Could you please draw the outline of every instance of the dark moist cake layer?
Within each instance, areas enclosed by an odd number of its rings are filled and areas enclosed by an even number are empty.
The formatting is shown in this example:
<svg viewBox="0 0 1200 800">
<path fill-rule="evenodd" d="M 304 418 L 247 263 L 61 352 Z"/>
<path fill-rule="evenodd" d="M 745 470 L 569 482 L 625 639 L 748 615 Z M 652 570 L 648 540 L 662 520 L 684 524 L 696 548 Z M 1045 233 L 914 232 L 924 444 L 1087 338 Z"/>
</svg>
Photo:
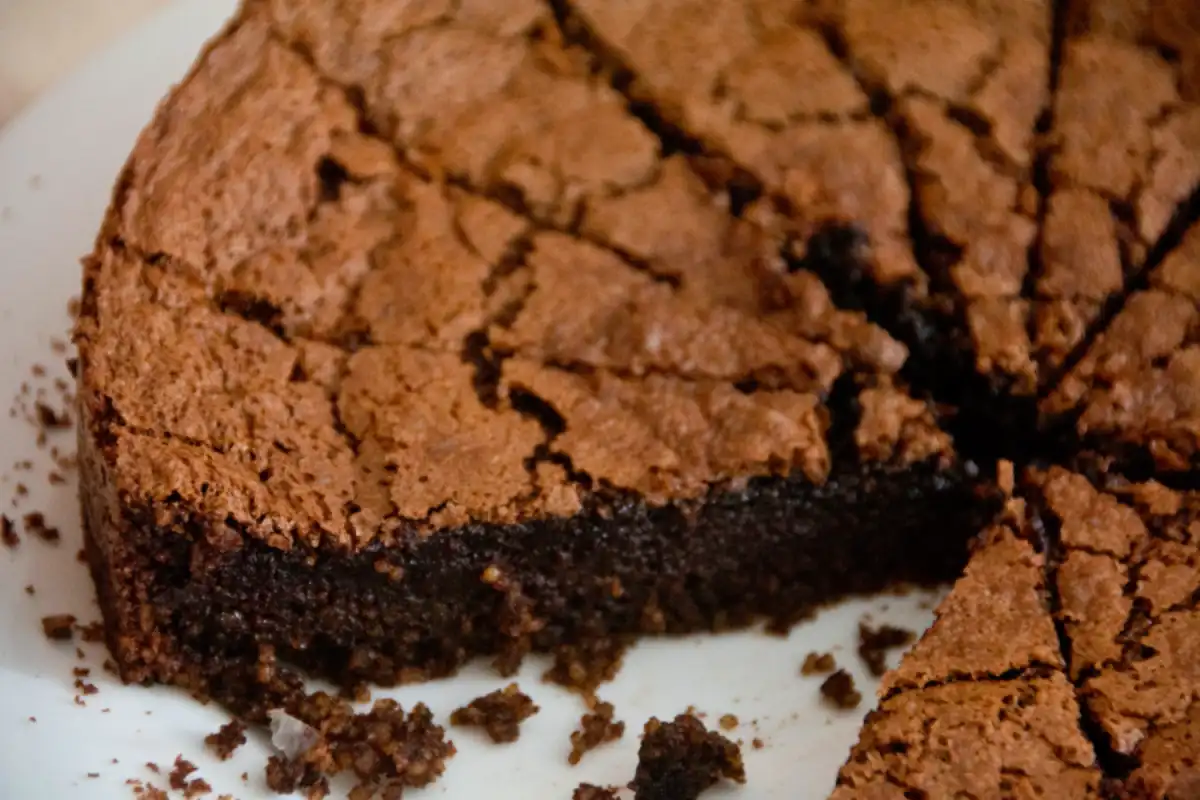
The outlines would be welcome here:
<svg viewBox="0 0 1200 800">
<path fill-rule="evenodd" d="M 766 616 L 790 622 L 833 598 L 903 582 L 941 583 L 962 568 L 967 538 L 992 511 L 985 475 L 957 455 L 932 406 L 908 396 L 899 377 L 907 350 L 860 313 L 839 309 L 814 274 L 787 269 L 776 233 L 728 214 L 730 197 L 711 191 L 685 156 L 672 155 L 593 71 L 591 57 L 559 42 L 548 6 L 521 3 L 498 16 L 471 5 L 427 25 L 401 16 L 381 27 L 351 26 L 326 2 L 279 6 L 253 1 L 210 48 L 141 138 L 121 178 L 94 256 L 85 264 L 85 295 L 78 329 L 85 531 L 114 656 L 126 680 L 174 682 L 258 713 L 289 695 L 274 684 L 290 663 L 348 684 L 444 675 L 478 654 L 512 670 L 525 652 L 598 637 L 718 629 Z M 425 61 L 403 47 L 470 60 L 473 75 L 448 96 L 419 73 Z"/>
</svg>

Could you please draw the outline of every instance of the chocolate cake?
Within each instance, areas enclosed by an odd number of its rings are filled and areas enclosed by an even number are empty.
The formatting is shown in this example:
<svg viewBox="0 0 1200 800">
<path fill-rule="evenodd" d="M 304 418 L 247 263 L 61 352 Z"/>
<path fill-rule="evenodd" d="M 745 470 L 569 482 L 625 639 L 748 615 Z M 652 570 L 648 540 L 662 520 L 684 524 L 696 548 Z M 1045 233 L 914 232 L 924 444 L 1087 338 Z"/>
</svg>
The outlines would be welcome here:
<svg viewBox="0 0 1200 800">
<path fill-rule="evenodd" d="M 1046 566 L 1020 501 L 1013 501 L 1003 518 L 982 533 L 964 575 L 938 609 L 935 623 L 880 686 L 881 705 L 866 717 L 860 739 L 840 773 L 832 799 L 899 797 L 1053 797 L 1065 800 L 1097 797 L 1102 776 L 1091 744 L 1080 727 L 1080 711 L 1073 687 L 1066 675 L 1046 579 Z"/>
<path fill-rule="evenodd" d="M 991 512 L 979 468 L 957 455 L 932 406 L 908 396 L 897 376 L 906 349 L 860 314 L 838 310 L 817 278 L 772 259 L 768 232 L 730 216 L 682 157 L 662 158 L 663 146 L 587 68 L 587 57 L 557 39 L 549 10 L 435 22 L 411 34 L 437 51 L 477 61 L 476 45 L 505 58 L 507 82 L 489 72 L 486 97 L 461 86 L 463 106 L 409 96 L 403 126 L 371 112 L 407 73 L 343 88 L 337 67 L 370 67 L 353 30 L 314 44 L 302 32 L 333 4 L 247 5 L 160 109 L 121 175 L 95 254 L 85 265 L 85 297 L 78 326 L 83 489 L 88 548 L 122 677 L 167 681 L 239 701 L 247 663 L 298 664 L 342 681 L 395 681 L 449 672 L 474 654 L 512 655 L 591 637 L 637 632 L 690 631 L 743 623 L 758 614 L 792 619 L 835 597 L 904 581 L 941 582 L 961 569 L 967 537 Z M 449 143 L 472 117 L 494 113 L 510 122 L 482 125 L 505 155 L 533 147 L 542 171 L 572 177 L 567 194 L 582 204 L 566 225 L 552 203 L 512 197 L 473 172 L 469 153 Z M 603 150 L 576 166 L 578 119 L 554 117 L 563 101 L 540 106 L 550 88 L 594 108 L 610 132 L 586 141 Z M 448 163 L 409 156 L 428 142 Z M 618 164 L 644 163 L 624 185 Z"/>
<path fill-rule="evenodd" d="M 1158 798 L 1189 792 L 1193 676 L 1185 640 L 1193 598 L 1188 512 L 1196 448 L 1191 397 L 1200 263 L 1200 18 L 1186 1 L 726 0 L 397 3 L 380 0 L 248 0 L 158 110 L 123 169 L 85 274 L 76 334 L 81 486 L 86 544 L 113 656 L 125 681 L 175 683 L 259 723 L 272 708 L 300 709 L 304 671 L 352 688 L 441 676 L 482 655 L 509 673 L 529 651 L 556 651 L 555 679 L 592 693 L 633 635 L 718 630 L 766 616 L 785 625 L 846 594 L 960 579 L 929 631 L 884 682 L 883 698 L 839 780 L 836 797 L 1096 795 L 1099 791 Z M 433 780 L 449 751 L 423 716 L 412 740 L 436 765 L 404 780 Z M 311 764 L 279 764 L 279 785 L 316 783 Z M 1001 457 L 1035 468 L 1016 483 Z M 849 675 L 834 675 L 838 696 L 857 694 Z"/>
</svg>

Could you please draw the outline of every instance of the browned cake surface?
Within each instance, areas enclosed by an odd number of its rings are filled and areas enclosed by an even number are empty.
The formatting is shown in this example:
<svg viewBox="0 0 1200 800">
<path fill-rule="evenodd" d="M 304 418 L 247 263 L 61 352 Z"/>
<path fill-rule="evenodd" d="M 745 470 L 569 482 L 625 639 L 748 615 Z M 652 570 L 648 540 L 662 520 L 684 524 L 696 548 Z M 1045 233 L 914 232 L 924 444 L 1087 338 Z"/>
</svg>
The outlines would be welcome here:
<svg viewBox="0 0 1200 800">
<path fill-rule="evenodd" d="M 78 329 L 81 479 L 87 548 L 115 658 L 126 680 L 175 682 L 260 723 L 271 705 L 305 708 L 295 666 L 352 685 L 445 675 L 476 654 L 511 672 L 529 650 L 557 650 L 556 678 L 592 692 L 633 634 L 720 629 L 766 615 L 787 623 L 832 599 L 901 582 L 936 583 L 961 574 L 968 539 L 980 529 L 967 567 L 928 631 L 885 682 L 835 797 L 1095 797 L 1102 791 L 1155 800 L 1197 792 L 1199 589 L 1190 493 L 1127 480 L 1190 471 L 1196 462 L 1200 319 L 1200 16 L 1185 0 L 904 0 L 521 0 L 517 3 L 247 0 L 137 141 L 86 269 Z M 651 732 L 638 796 L 742 775 L 724 745 L 682 718 Z M 433 780 L 450 750 L 426 713 L 377 712 L 413 735 L 380 762 L 396 786 Z M 532 706 L 513 689 L 460 712 L 509 740 Z M 986 467 L 1006 455 L 1041 467 L 990 527 L 999 495 L 1014 488 Z M 273 766 L 279 786 L 319 787 L 330 765 L 312 754 Z M 832 701 L 857 705 L 852 676 L 840 671 L 826 681 Z M 336 745 L 349 753 L 364 722 L 341 709 Z M 584 726 L 584 745 L 618 735 L 610 712 Z M 426 759 L 409 775 L 406 747 Z"/>
<path fill-rule="evenodd" d="M 965 573 L 938 608 L 936 621 L 896 668 L 886 676 L 880 689 L 881 703 L 866 719 L 860 739 L 839 776 L 834 800 L 924 797 L 1029 797 L 1096 798 L 1102 776 L 1090 743 L 1079 726 L 1080 712 L 1071 684 L 1063 672 L 1064 664 L 1050 604 L 1044 556 L 1037 551 L 1022 500 L 1012 500 L 1003 518 L 981 534 Z"/>
<path fill-rule="evenodd" d="M 1044 503 L 1062 549 L 1056 580 L 1061 602 L 1059 613 L 1070 642 L 1070 674 L 1079 687 L 1081 701 L 1098 730 L 1113 769 L 1124 777 L 1128 797 L 1171 798 L 1191 796 L 1200 785 L 1200 697 L 1196 694 L 1200 683 L 1200 614 L 1195 606 L 1200 588 L 1200 540 L 1196 536 L 1200 499 L 1195 493 L 1170 490 L 1157 483 L 1119 484 L 1109 493 L 1101 493 L 1081 477 L 1056 469 L 1041 476 Z"/>
<path fill-rule="evenodd" d="M 1196 391 L 1200 383 L 1200 351 L 1195 347 L 1200 313 L 1200 227 L 1193 227 L 1148 277 L 1148 287 L 1133 294 L 1106 330 L 1099 334 L 1082 359 L 1042 405 L 1046 416 L 1072 421 L 1076 434 L 1085 444 L 1128 461 L 1143 471 L 1152 469 L 1170 472 L 1192 469 L 1198 452 L 1197 421 L 1200 417 Z"/>
<path fill-rule="evenodd" d="M 757 612 L 792 618 L 830 597 L 895 581 L 945 579 L 962 564 L 961 544 L 989 508 L 974 501 L 975 465 L 960 461 L 931 404 L 912 398 L 897 377 L 908 351 L 861 312 L 840 310 L 816 275 L 786 266 L 778 234 L 730 214 L 730 192 L 701 180 L 693 158 L 671 151 L 594 69 L 595 57 L 560 40 L 550 7 L 525 3 L 498 13 L 478 4 L 377 14 L 316 0 L 299 4 L 250 2 L 159 110 L 124 170 L 94 256 L 87 261 L 79 340 L 85 516 L 111 640 L 126 678 L 172 680 L 206 692 L 221 672 L 277 654 L 348 681 L 411 679 L 411 670 L 446 673 L 474 652 L 497 652 L 510 670 L 526 650 L 611 632 L 685 630 L 744 622 Z M 864 543 L 883 527 L 901 533 L 860 563 L 857 539 L 827 535 L 851 518 Z M 313 627 L 302 611 L 313 603 L 330 608 Z M 726 559 L 739 530 L 754 533 Z"/>
<path fill-rule="evenodd" d="M 627 74 L 628 91 L 746 175 L 763 195 L 745 214 L 786 230 L 796 262 L 825 276 L 840 302 L 865 306 L 915 350 L 907 370 L 969 408 L 983 405 L 1018 426 L 1032 422 L 1032 407 L 1003 398 L 1032 398 L 1048 390 L 1093 334 L 1200 182 L 1196 64 L 1200 54 L 1200 26 L 1186 4 L 1039 0 L 1002 4 L 954 0 L 746 3 L 739 0 L 606 3 L 601 0 L 562 0 L 574 35 L 597 42 Z M 820 234 L 832 226 L 849 231 L 832 240 Z"/>
</svg>

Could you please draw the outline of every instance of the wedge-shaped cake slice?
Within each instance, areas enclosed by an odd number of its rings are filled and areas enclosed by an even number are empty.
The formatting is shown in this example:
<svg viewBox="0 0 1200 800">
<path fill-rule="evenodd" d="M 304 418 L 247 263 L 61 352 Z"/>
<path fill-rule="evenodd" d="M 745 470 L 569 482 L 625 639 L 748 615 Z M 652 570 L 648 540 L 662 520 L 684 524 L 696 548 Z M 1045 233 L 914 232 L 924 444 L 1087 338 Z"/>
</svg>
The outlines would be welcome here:
<svg viewBox="0 0 1200 800">
<path fill-rule="evenodd" d="M 879 707 L 867 716 L 857 745 L 839 774 L 833 800 L 877 800 L 922 797 L 1053 797 L 1065 800 L 1099 797 L 1101 776 L 1092 746 L 1080 726 L 1080 713 L 1073 687 L 1067 677 L 1050 606 L 1044 558 L 1032 541 L 1022 502 L 1014 499 L 1001 520 L 981 533 L 966 571 L 937 610 L 934 624 L 905 657 L 899 667 L 884 677 Z"/>
</svg>

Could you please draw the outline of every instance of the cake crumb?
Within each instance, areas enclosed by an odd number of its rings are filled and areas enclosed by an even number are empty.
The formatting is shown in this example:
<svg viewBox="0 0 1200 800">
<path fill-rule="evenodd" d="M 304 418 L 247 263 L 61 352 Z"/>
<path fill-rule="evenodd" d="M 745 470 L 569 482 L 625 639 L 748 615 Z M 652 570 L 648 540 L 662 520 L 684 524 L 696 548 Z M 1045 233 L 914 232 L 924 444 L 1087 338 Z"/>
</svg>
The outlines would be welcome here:
<svg viewBox="0 0 1200 800">
<path fill-rule="evenodd" d="M 154 762 L 146 762 L 145 766 L 151 772 L 156 774 L 160 774 L 160 767 Z"/>
<path fill-rule="evenodd" d="M 570 734 L 571 750 L 567 761 L 572 765 L 578 764 L 584 755 L 602 744 L 620 739 L 625 732 L 625 723 L 621 721 L 614 721 L 615 708 L 610 702 L 598 701 L 591 711 L 580 718 L 580 729 Z"/>
<path fill-rule="evenodd" d="M 77 678 L 74 683 L 75 687 L 85 696 L 97 694 L 100 690 L 94 684 L 82 680 L 82 678 Z"/>
<path fill-rule="evenodd" d="M 590 696 L 600 685 L 613 679 L 619 671 L 629 641 L 616 637 L 597 637 L 575 645 L 562 645 L 554 649 L 554 664 L 542 675 L 544 680 Z"/>
<path fill-rule="evenodd" d="M 229 759 L 236 750 L 246 742 L 246 725 L 240 720 L 234 719 L 224 725 L 216 732 L 206 736 L 205 742 L 219 757 L 223 761 Z"/>
<path fill-rule="evenodd" d="M 724 778 L 743 784 L 746 778 L 741 752 L 737 745 L 718 733 L 708 731 L 700 720 L 690 714 L 680 714 L 671 722 L 664 722 L 652 717 L 645 725 L 634 779 L 629 785 L 638 797 L 665 797 L 692 800 Z"/>
<path fill-rule="evenodd" d="M 30 596 L 34 596 L 36 593 L 36 588 L 31 584 L 27 584 L 24 588 L 25 593 Z"/>
<path fill-rule="evenodd" d="M 65 411 L 59 412 L 47 405 L 43 402 L 37 401 L 34 406 L 37 424 L 44 430 L 57 430 L 71 427 L 71 419 L 69 413 Z"/>
<path fill-rule="evenodd" d="M 100 776 L 100 772 L 86 772 L 86 777 L 90 779 L 95 779 Z"/>
<path fill-rule="evenodd" d="M 573 791 L 572 800 L 618 800 L 618 795 L 615 787 L 602 787 L 586 783 L 582 783 Z"/>
<path fill-rule="evenodd" d="M 102 621 L 96 620 L 80 627 L 81 637 L 85 642 L 92 643 L 99 643 L 104 641 L 105 637 L 105 629 Z"/>
<path fill-rule="evenodd" d="M 34 716 L 28 716 L 28 721 L 32 723 L 36 723 L 38 719 Z"/>
<path fill-rule="evenodd" d="M 7 547 L 11 549 L 16 547 L 20 544 L 20 539 L 12 519 L 6 515 L 0 515 L 0 541 Z"/>
<path fill-rule="evenodd" d="M 25 514 L 22 520 L 26 534 L 29 535 L 34 535 L 49 543 L 57 543 L 60 539 L 60 533 L 57 528 L 47 525 L 44 514 L 35 511 Z"/>
<path fill-rule="evenodd" d="M 198 769 L 193 763 L 183 758 L 181 754 L 176 757 L 174 764 L 174 768 L 168 777 L 170 788 L 177 790 L 183 790 L 187 788 L 189 776 Z"/>
<path fill-rule="evenodd" d="M 861 703 L 862 695 L 855 687 L 853 678 L 845 669 L 838 669 L 825 680 L 820 687 L 820 691 L 823 697 L 837 708 L 845 710 L 856 708 Z"/>
<path fill-rule="evenodd" d="M 512 683 L 503 689 L 495 691 L 471 701 L 468 705 L 455 710 L 450 717 L 451 724 L 458 726 L 471 726 L 482 727 L 494 743 L 505 743 L 516 741 L 520 734 L 520 723 L 538 712 L 539 708 L 528 696 L 520 691 L 518 684 Z"/>
<path fill-rule="evenodd" d="M 833 672 L 837 667 L 836 661 L 834 657 L 831 653 L 817 653 L 816 651 L 808 653 L 801 667 L 801 674 L 805 676 L 809 676 L 817 674 L 825 674 Z"/>
<path fill-rule="evenodd" d="M 51 640 L 66 641 L 73 639 L 74 625 L 76 618 L 70 614 L 56 614 L 43 617 L 41 621 L 45 636 Z"/>
<path fill-rule="evenodd" d="M 304 789 L 313 797 L 323 797 L 328 788 L 327 776 L 352 771 L 359 785 L 351 790 L 350 797 L 398 795 L 404 787 L 419 788 L 435 781 L 445 769 L 445 762 L 456 753 L 453 744 L 446 739 L 444 729 L 433 722 L 432 714 L 424 704 L 418 703 L 408 712 L 392 699 L 377 700 L 368 712 L 356 712 L 346 700 L 323 691 L 290 699 L 287 711 L 272 711 L 272 728 L 282 735 L 284 726 L 306 733 L 300 742 L 290 741 L 288 750 L 271 757 L 266 769 L 266 779 L 271 789 L 284 794 Z"/>
<path fill-rule="evenodd" d="M 760 750 L 764 748 L 764 743 L 761 738 L 755 737 L 751 743 L 754 750 Z"/>
<path fill-rule="evenodd" d="M 728 713 L 721 716 L 718 721 L 721 728 L 726 731 L 730 731 L 736 728 L 739 724 L 739 720 L 737 716 L 733 714 Z"/>
<path fill-rule="evenodd" d="M 915 637 L 912 631 L 886 624 L 873 628 L 865 621 L 860 621 L 858 653 L 872 675 L 876 677 L 882 677 L 887 671 L 886 658 L 888 650 L 906 646 L 912 643 Z"/>
</svg>

